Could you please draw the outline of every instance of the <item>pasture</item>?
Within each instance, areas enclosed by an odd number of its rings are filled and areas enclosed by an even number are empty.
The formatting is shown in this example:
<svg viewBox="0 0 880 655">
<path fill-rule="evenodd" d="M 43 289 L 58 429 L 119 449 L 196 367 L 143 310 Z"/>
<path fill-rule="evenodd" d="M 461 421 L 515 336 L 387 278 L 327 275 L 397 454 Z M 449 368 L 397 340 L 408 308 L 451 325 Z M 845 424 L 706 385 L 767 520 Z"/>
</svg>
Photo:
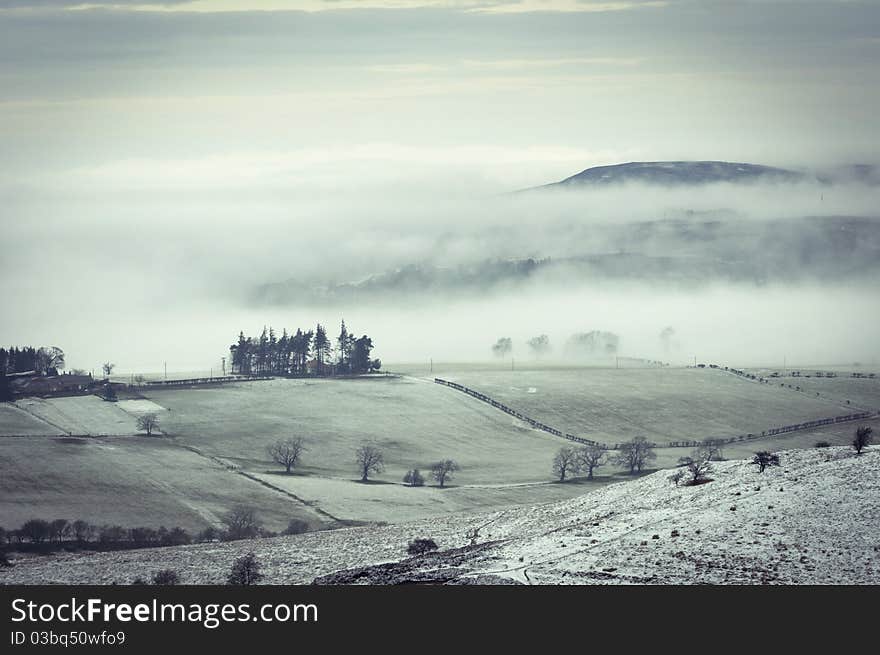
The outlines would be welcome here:
<svg viewBox="0 0 880 655">
<path fill-rule="evenodd" d="M 317 528 L 343 521 L 397 522 L 456 513 L 471 513 L 569 498 L 627 477 L 613 464 L 599 468 L 595 482 L 552 483 L 551 462 L 560 447 L 577 445 L 539 430 L 461 392 L 432 383 L 433 377 L 420 370 L 417 376 L 379 376 L 356 379 L 279 379 L 211 387 L 147 389 L 142 397 L 109 404 L 95 397 L 28 399 L 0 407 L 0 435 L 20 435 L 0 439 L 0 526 L 13 527 L 32 517 L 77 519 L 130 526 L 179 525 L 193 531 L 218 523 L 223 513 L 237 505 L 254 506 L 270 530 L 282 530 L 291 518 L 302 518 Z M 616 443 L 641 435 L 658 442 L 731 436 L 853 411 L 829 396 L 842 390 L 880 406 L 880 382 L 873 380 L 816 379 L 815 384 L 846 385 L 826 397 L 747 380 L 721 371 L 700 369 L 531 367 L 514 370 L 449 365 L 434 373 L 483 392 L 537 420 L 580 436 Z M 857 424 L 845 423 L 725 446 L 726 458 L 746 457 L 758 449 L 810 448 L 819 440 L 847 445 Z M 305 437 L 307 450 L 291 476 L 267 455 L 267 446 L 282 438 Z M 377 446 L 384 453 L 385 469 L 360 484 L 353 453 L 363 442 Z M 450 457 L 462 466 L 446 489 L 437 488 L 429 476 L 430 463 Z M 163 437 L 136 436 L 135 418 L 146 411 L 158 412 Z M 687 448 L 659 448 L 651 469 L 673 467 Z M 401 483 L 405 471 L 418 467 L 427 480 L 426 487 L 408 488 Z M 115 435 L 73 439 L 70 434 Z M 880 420 L 864 421 L 879 430 Z"/>
<path fill-rule="evenodd" d="M 751 433 L 758 434 L 770 428 L 831 416 L 847 414 L 855 410 L 832 400 L 742 378 L 719 370 L 670 368 L 621 369 L 607 368 L 529 368 L 518 370 L 451 370 L 443 374 L 443 378 L 477 390 L 533 418 L 565 432 L 602 442 L 615 443 L 640 435 L 656 442 L 700 440 L 710 437 L 728 437 Z"/>
<path fill-rule="evenodd" d="M 308 447 L 298 471 L 307 475 L 348 480 L 358 479 L 354 458 L 355 449 L 367 441 L 384 451 L 385 472 L 375 476 L 377 480 L 400 482 L 408 469 L 418 468 L 424 472 L 433 461 L 454 458 L 463 468 L 455 477 L 458 484 L 529 482 L 546 480 L 547 465 L 560 445 L 559 439 L 530 427 L 483 404 L 473 402 L 423 381 L 385 376 L 359 379 L 277 380 L 236 384 L 222 388 L 149 390 L 148 398 L 169 410 L 162 418 L 164 431 L 178 443 L 189 445 L 253 472 L 279 470 L 266 453 L 266 447 L 281 438 L 304 436 Z"/>
<path fill-rule="evenodd" d="M 50 437 L 46 438 L 0 438 L 0 526 L 10 529 L 31 518 L 85 520 L 96 525 L 117 524 L 127 527 L 142 526 L 157 528 L 179 526 L 193 532 L 221 523 L 219 518 L 235 504 L 258 507 L 267 529 L 282 530 L 291 518 L 300 518 L 317 527 L 328 522 L 303 504 L 251 481 L 193 452 L 178 447 L 161 438 L 96 438 Z"/>
</svg>

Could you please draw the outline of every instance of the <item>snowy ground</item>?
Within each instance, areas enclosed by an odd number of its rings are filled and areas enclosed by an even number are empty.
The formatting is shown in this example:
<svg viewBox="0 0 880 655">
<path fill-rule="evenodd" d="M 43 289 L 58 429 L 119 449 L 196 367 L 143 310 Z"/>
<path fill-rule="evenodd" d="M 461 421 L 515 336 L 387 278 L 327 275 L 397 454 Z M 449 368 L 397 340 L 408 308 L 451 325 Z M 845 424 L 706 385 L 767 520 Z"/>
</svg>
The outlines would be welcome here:
<svg viewBox="0 0 880 655">
<path fill-rule="evenodd" d="M 137 434 L 136 415 L 126 412 L 120 403 L 107 402 L 95 395 L 84 396 L 48 398 L 29 397 L 14 401 L 13 406 L 29 415 L 35 422 L 47 426 L 43 434 L 51 435 L 64 434 L 100 436 Z M 0 422 L 0 436 L 15 434 L 16 426 Z M 26 434 L 36 433 L 33 429 Z"/>
<path fill-rule="evenodd" d="M 599 489 L 574 499 L 468 517 L 453 515 L 397 525 L 350 528 L 272 539 L 93 555 L 75 555 L 20 560 L 0 573 L 3 583 L 129 584 L 136 576 L 148 577 L 161 568 L 177 569 L 187 584 L 222 582 L 234 557 L 253 549 L 264 565 L 267 584 L 306 583 L 329 573 L 346 580 L 345 568 L 368 567 L 356 575 L 358 581 L 388 581 L 388 566 L 412 579 L 441 580 L 514 581 L 529 584 L 655 583 L 666 584 L 711 583 L 880 584 L 880 448 L 874 447 L 857 457 L 849 447 L 830 448 L 780 452 L 782 466 L 762 473 L 744 460 L 715 463 L 711 482 L 695 487 L 677 487 L 668 480 L 669 470 Z M 408 560 L 405 544 L 415 537 L 431 537 L 443 551 L 468 546 L 468 532 L 479 526 L 478 548 Z"/>
</svg>

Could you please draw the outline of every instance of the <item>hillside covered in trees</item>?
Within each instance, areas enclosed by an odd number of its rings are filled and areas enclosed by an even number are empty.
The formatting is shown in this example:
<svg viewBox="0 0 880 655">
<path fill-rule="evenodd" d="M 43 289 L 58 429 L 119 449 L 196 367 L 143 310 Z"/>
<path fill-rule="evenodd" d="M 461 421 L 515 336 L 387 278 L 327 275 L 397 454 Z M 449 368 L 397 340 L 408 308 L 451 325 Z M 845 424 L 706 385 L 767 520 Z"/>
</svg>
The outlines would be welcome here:
<svg viewBox="0 0 880 655">
<path fill-rule="evenodd" d="M 381 368 L 380 360 L 371 358 L 373 346 L 372 339 L 365 334 L 359 338 L 349 331 L 343 319 L 339 334 L 335 339 L 328 337 L 326 328 L 319 323 L 314 330 L 304 331 L 298 327 L 294 334 L 284 329 L 280 337 L 272 327 L 264 328 L 259 337 L 248 337 L 241 331 L 237 343 L 230 345 L 232 372 L 240 374 L 258 374 L 292 376 L 325 376 L 367 373 Z"/>
</svg>

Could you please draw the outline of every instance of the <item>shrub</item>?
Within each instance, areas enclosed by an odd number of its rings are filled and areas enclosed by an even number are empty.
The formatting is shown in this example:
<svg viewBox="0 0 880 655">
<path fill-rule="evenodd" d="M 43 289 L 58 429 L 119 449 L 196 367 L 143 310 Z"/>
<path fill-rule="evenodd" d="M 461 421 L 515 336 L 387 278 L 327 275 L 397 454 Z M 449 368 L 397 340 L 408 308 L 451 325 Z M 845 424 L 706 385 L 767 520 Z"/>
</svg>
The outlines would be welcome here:
<svg viewBox="0 0 880 655">
<path fill-rule="evenodd" d="M 153 585 L 163 585 L 167 586 L 178 585 L 180 582 L 180 578 L 176 571 L 169 569 L 159 570 L 154 576 L 153 579 Z"/>
<path fill-rule="evenodd" d="M 51 533 L 51 529 L 50 525 L 47 521 L 40 519 L 31 519 L 23 524 L 19 531 L 21 535 L 29 539 L 31 543 L 38 544 L 48 539 Z"/>
<path fill-rule="evenodd" d="M 175 527 L 166 534 L 162 536 L 162 541 L 163 545 L 183 545 L 191 543 L 192 539 L 185 529 L 179 527 Z"/>
<path fill-rule="evenodd" d="M 418 469 L 408 470 L 403 479 L 404 483 L 414 487 L 419 486 L 424 486 L 425 481 L 423 477 Z"/>
<path fill-rule="evenodd" d="M 116 543 L 124 541 L 128 535 L 128 530 L 119 525 L 105 525 L 100 528 L 99 533 L 99 541 L 102 543 Z"/>
<path fill-rule="evenodd" d="M 752 459 L 752 463 L 758 466 L 761 473 L 768 467 L 779 466 L 780 462 L 779 456 L 768 451 L 757 451 Z"/>
<path fill-rule="evenodd" d="M 291 519 L 288 524 L 287 528 L 283 532 L 284 535 L 294 535 L 308 532 L 310 527 L 307 521 L 299 519 Z"/>
<path fill-rule="evenodd" d="M 411 555 L 418 555 L 439 549 L 437 545 L 432 539 L 418 538 L 411 541 L 408 545 L 407 552 Z"/>
<path fill-rule="evenodd" d="M 668 476 L 668 480 L 674 483 L 675 486 L 679 486 L 680 483 L 684 477 L 684 471 L 679 470 Z"/>
<path fill-rule="evenodd" d="M 711 471 L 711 466 L 710 462 L 714 454 L 712 450 L 705 446 L 700 446 L 690 456 L 679 458 L 679 464 L 685 467 L 690 476 L 686 486 L 695 486 L 710 481 L 708 475 Z"/>
<path fill-rule="evenodd" d="M 242 585 L 246 586 L 253 585 L 262 580 L 264 576 L 260 571 L 262 565 L 257 559 L 253 552 L 250 552 L 236 559 L 232 565 L 230 574 L 227 580 L 227 584 L 232 585 Z"/>
<path fill-rule="evenodd" d="M 71 527 L 75 540 L 81 543 L 90 540 L 95 531 L 94 526 L 85 521 L 80 519 L 73 522 Z"/>
<path fill-rule="evenodd" d="M 211 526 L 201 531 L 196 537 L 196 542 L 210 542 L 222 540 L 221 539 L 223 535 L 217 528 Z"/>
<path fill-rule="evenodd" d="M 827 441 L 819 441 L 815 443 L 815 447 L 818 448 L 826 448 L 830 447 L 831 444 Z"/>
<path fill-rule="evenodd" d="M 861 426 L 857 428 L 852 444 L 857 454 L 861 454 L 862 450 L 871 442 L 873 430 L 868 426 Z"/>
<path fill-rule="evenodd" d="M 117 394 L 115 390 L 112 385 L 108 383 L 104 387 L 102 391 L 101 396 L 105 401 L 112 402 L 116 402 L 118 399 Z"/>
<path fill-rule="evenodd" d="M 0 552 L 0 568 L 8 568 L 13 566 L 12 562 L 9 560 L 6 552 Z"/>
<path fill-rule="evenodd" d="M 234 540 L 254 538 L 259 535 L 262 526 L 254 510 L 246 507 L 238 507 L 229 512 L 222 520 L 227 529 L 224 535 L 224 540 Z"/>
</svg>

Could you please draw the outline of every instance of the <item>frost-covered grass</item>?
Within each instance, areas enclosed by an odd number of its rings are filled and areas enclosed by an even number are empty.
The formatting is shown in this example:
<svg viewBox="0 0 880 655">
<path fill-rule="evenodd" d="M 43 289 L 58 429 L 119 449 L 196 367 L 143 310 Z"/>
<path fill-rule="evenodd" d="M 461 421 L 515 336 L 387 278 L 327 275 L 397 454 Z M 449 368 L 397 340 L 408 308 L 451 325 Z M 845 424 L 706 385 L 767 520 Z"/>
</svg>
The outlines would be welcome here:
<svg viewBox="0 0 880 655">
<path fill-rule="evenodd" d="M 0 403 L 0 436 L 15 435 L 59 435 L 65 433 L 62 429 L 51 425 L 12 403 Z"/>
<path fill-rule="evenodd" d="M 477 512 L 569 498 L 624 477 L 618 466 L 602 466 L 594 483 L 552 484 L 551 463 L 556 450 L 572 443 L 539 431 L 460 392 L 417 378 L 375 377 L 351 380 L 273 380 L 207 388 L 149 390 L 149 398 L 108 403 L 93 396 L 17 401 L 28 408 L 0 405 L 0 434 L 59 434 L 62 430 L 78 434 L 120 433 L 125 437 L 92 439 L 79 442 L 33 438 L 0 439 L 0 526 L 14 527 L 29 518 L 76 518 L 129 525 L 204 527 L 234 504 L 255 504 L 271 529 L 282 529 L 290 518 L 302 515 L 317 524 L 332 521 L 315 513 L 316 508 L 342 520 L 392 522 Z M 510 371 L 464 367 L 458 372 L 446 370 L 441 375 L 480 389 L 545 422 L 567 430 L 578 419 L 598 422 L 606 432 L 578 431 L 583 434 L 618 442 L 640 433 L 659 441 L 731 434 L 846 412 L 845 408 L 795 392 L 750 382 L 718 371 L 654 369 L 551 368 Z M 819 440 L 840 446 L 850 443 L 856 422 L 725 446 L 725 458 L 749 457 L 757 449 L 810 448 Z M 294 475 L 286 477 L 266 453 L 266 445 L 287 436 L 304 436 L 308 449 Z M 384 451 L 386 468 L 367 485 L 359 483 L 354 461 L 354 450 L 366 440 Z M 449 489 L 436 489 L 428 474 L 432 461 L 453 458 L 461 465 Z M 135 435 L 136 415 L 156 410 L 164 437 L 153 439 Z M 672 467 L 689 449 L 658 449 L 652 468 Z M 413 489 L 400 485 L 406 470 L 420 468 L 429 486 Z M 864 421 L 880 433 L 880 420 Z M 227 471 L 224 463 L 249 477 Z"/>
<path fill-rule="evenodd" d="M 135 416 L 125 411 L 118 403 L 105 401 L 94 395 L 52 398 L 29 397 L 18 400 L 13 405 L 53 427 L 43 434 L 58 434 L 63 432 L 68 434 L 101 436 L 106 435 L 129 435 L 137 433 Z M 15 434 L 14 427 L 7 424 L 0 418 L 0 435 Z"/>
<path fill-rule="evenodd" d="M 220 517 L 230 508 L 239 504 L 255 506 L 270 530 L 282 530 L 293 517 L 304 519 L 317 526 L 327 522 L 311 510 L 296 501 L 253 482 L 195 453 L 176 447 L 163 438 L 133 437 L 105 438 L 36 438 L 0 438 L 0 526 L 12 530 L 31 518 L 85 520 L 95 524 L 119 524 L 125 526 L 171 527 L 179 525 L 193 532 L 220 523 Z"/>
<path fill-rule="evenodd" d="M 657 442 L 691 440 L 762 432 L 768 428 L 853 412 L 838 404 L 776 386 L 758 383 L 718 370 L 670 368 L 621 369 L 593 367 L 573 368 L 544 368 L 528 368 L 512 371 L 463 369 L 460 373 L 450 369 L 443 377 L 480 391 L 536 419 L 567 432 L 605 442 L 621 442 L 640 435 Z"/>
<path fill-rule="evenodd" d="M 414 488 L 392 483 L 362 484 L 346 479 L 305 476 L 266 475 L 262 474 L 260 478 L 289 491 L 340 519 L 381 522 L 399 522 L 457 513 L 474 513 L 520 505 L 570 498 L 607 484 L 611 479 L 602 478 L 591 482 L 584 480 L 563 484 L 550 482 L 479 486 L 462 486 L 453 481 L 449 487 L 441 489 L 434 484 Z"/>
<path fill-rule="evenodd" d="M 149 398 L 169 410 L 163 418 L 163 429 L 179 443 L 191 445 L 254 473 L 282 470 L 266 455 L 266 446 L 282 438 L 301 435 L 308 443 L 299 472 L 311 476 L 357 480 L 354 452 L 364 442 L 372 442 L 384 451 L 385 471 L 374 476 L 378 481 L 400 482 L 408 469 L 418 468 L 425 472 L 433 461 L 450 458 L 456 460 L 462 468 L 456 475 L 456 484 L 510 483 L 546 480 L 553 455 L 562 444 L 558 438 L 536 430 L 492 408 L 435 385 L 410 379 L 380 377 L 350 380 L 278 380 L 244 383 L 218 388 L 150 391 Z"/>
<path fill-rule="evenodd" d="M 166 567 L 179 571 L 185 584 L 222 582 L 235 556 L 253 550 L 264 566 L 267 584 L 308 583 L 319 575 L 352 567 L 403 560 L 408 541 L 417 537 L 433 538 L 443 550 L 468 544 L 467 532 L 479 526 L 478 542 L 500 541 L 461 566 L 464 575 L 474 577 L 488 573 L 530 584 L 591 583 L 705 583 L 880 584 L 880 498 L 875 491 L 880 481 L 880 448 L 873 447 L 857 458 L 848 447 L 780 452 L 782 466 L 760 473 L 746 461 L 715 463 L 711 483 L 693 487 L 674 486 L 664 471 L 625 483 L 613 484 L 569 500 L 471 516 L 449 515 L 408 523 L 317 532 L 291 537 L 95 555 L 75 555 L 21 559 L 0 574 L 3 583 L 123 584 Z"/>
</svg>

